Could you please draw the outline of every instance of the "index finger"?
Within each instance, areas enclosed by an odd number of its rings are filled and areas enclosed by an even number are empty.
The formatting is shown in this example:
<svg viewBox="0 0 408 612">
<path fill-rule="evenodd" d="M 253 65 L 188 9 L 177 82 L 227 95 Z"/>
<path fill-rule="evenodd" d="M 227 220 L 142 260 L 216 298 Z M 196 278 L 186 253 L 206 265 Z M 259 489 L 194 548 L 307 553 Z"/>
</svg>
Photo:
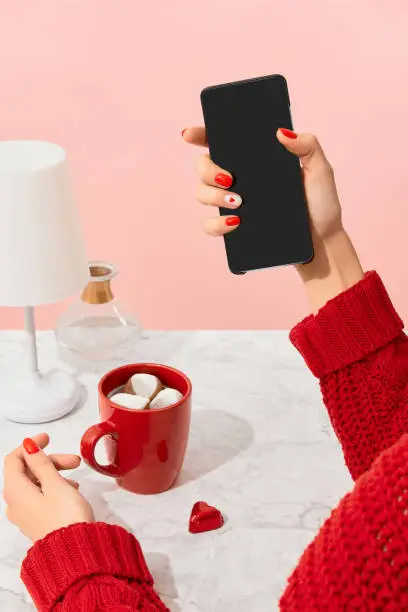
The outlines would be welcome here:
<svg viewBox="0 0 408 612">
<path fill-rule="evenodd" d="M 21 445 L 6 455 L 4 462 L 6 469 L 6 464 L 13 463 L 17 466 L 17 464 L 12 460 L 16 457 L 23 459 L 23 448 Z M 49 444 L 49 435 L 46 433 L 41 433 L 31 437 L 42 450 Z M 22 463 L 23 471 L 25 471 L 25 465 L 23 460 Z"/>
<path fill-rule="evenodd" d="M 182 136 L 184 140 L 188 143 L 199 146 L 207 147 L 208 145 L 206 131 L 204 127 L 200 126 L 201 127 L 191 127 L 187 128 L 182 131 Z"/>
<path fill-rule="evenodd" d="M 9 504 L 15 500 L 33 493 L 40 494 L 38 488 L 28 476 L 26 463 L 23 458 L 22 451 L 18 452 L 17 449 L 6 456 L 4 462 L 4 480 L 3 497 L 6 503 Z"/>
<path fill-rule="evenodd" d="M 27 467 L 23 457 L 23 449 L 21 445 L 4 457 L 4 489 L 3 493 L 4 499 L 9 498 L 13 491 L 22 486 L 26 492 L 25 483 L 27 483 L 37 490 L 37 489 L 29 477 L 27 471 Z M 40 448 L 45 448 L 49 442 L 49 436 L 45 433 L 41 433 L 33 436 L 33 439 Z M 17 488 L 14 487 L 14 481 L 17 480 Z"/>
</svg>

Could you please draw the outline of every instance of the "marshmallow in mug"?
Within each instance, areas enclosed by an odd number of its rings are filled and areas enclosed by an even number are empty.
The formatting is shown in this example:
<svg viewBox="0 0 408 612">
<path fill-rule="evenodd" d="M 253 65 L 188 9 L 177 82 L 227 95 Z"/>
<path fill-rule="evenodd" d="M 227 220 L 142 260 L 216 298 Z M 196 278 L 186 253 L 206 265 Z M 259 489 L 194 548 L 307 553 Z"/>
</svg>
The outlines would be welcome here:
<svg viewBox="0 0 408 612">
<path fill-rule="evenodd" d="M 149 400 L 153 399 L 161 390 L 163 386 L 159 378 L 155 375 L 144 373 L 135 373 L 128 381 L 125 386 L 124 391 L 126 393 L 143 396 L 149 398 Z"/>
<path fill-rule="evenodd" d="M 164 386 L 159 378 L 153 375 L 144 373 L 135 373 L 127 382 L 122 392 L 115 393 L 109 398 L 114 402 L 129 409 L 137 410 L 166 408 L 180 401 L 183 396 L 178 390 Z"/>
<path fill-rule="evenodd" d="M 167 407 L 172 405 L 178 402 L 183 398 L 182 394 L 178 390 L 168 387 L 161 390 L 154 398 L 150 404 L 150 409 L 159 409 Z"/>
<path fill-rule="evenodd" d="M 121 406 L 134 410 L 143 410 L 149 406 L 149 400 L 148 398 L 136 395 L 132 395 L 128 393 L 120 392 L 116 393 L 110 397 L 111 401 Z"/>
</svg>

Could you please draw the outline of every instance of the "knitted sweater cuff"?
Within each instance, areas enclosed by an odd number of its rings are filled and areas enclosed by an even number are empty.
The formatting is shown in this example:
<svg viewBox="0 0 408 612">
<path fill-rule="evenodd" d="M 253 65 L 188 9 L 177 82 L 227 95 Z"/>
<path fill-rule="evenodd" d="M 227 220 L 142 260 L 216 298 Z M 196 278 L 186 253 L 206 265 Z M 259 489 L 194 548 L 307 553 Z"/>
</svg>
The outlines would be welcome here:
<svg viewBox="0 0 408 612">
<path fill-rule="evenodd" d="M 100 523 L 79 523 L 53 532 L 35 543 L 28 553 L 22 565 L 21 577 L 39 611 L 51 609 L 52 604 L 60 599 L 74 583 L 87 576 L 108 574 L 119 578 L 136 580 L 140 583 L 153 585 L 153 579 L 148 569 L 140 546 L 137 540 L 122 527 Z"/>
<path fill-rule="evenodd" d="M 320 378 L 364 358 L 393 340 L 402 332 L 403 324 L 391 302 L 383 283 L 376 272 L 368 272 L 360 282 L 331 300 L 315 315 L 311 315 L 293 328 L 290 334 L 291 341 L 303 356 L 308 366 L 315 376 Z"/>
</svg>

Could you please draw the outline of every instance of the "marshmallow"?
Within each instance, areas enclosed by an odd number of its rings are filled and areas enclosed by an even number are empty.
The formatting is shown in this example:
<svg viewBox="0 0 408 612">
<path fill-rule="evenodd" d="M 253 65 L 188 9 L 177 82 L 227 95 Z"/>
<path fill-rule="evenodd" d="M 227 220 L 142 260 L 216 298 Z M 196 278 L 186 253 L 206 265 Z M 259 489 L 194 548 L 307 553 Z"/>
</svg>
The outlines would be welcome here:
<svg viewBox="0 0 408 612">
<path fill-rule="evenodd" d="M 137 395 L 151 399 L 156 396 L 163 386 L 159 378 L 153 375 L 144 373 L 136 373 L 129 379 L 124 389 L 125 393 Z"/>
<path fill-rule="evenodd" d="M 110 397 L 111 401 L 121 406 L 134 410 L 142 410 L 149 407 L 149 399 L 138 395 L 134 395 L 126 393 L 117 393 Z"/>
<path fill-rule="evenodd" d="M 160 391 L 152 401 L 151 400 L 150 407 L 152 409 L 158 409 L 167 407 L 172 405 L 180 401 L 183 396 L 178 390 L 170 388 L 165 388 Z"/>
</svg>

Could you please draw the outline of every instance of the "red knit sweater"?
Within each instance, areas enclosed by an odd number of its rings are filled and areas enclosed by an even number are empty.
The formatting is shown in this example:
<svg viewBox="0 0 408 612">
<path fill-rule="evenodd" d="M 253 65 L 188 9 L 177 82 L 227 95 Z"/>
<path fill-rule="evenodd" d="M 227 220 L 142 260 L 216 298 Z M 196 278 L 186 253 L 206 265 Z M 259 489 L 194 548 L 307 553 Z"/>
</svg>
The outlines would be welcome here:
<svg viewBox="0 0 408 612">
<path fill-rule="evenodd" d="M 346 463 L 356 483 L 354 490 L 343 499 L 306 550 L 290 579 L 279 608 L 284 612 L 397 611 L 408 610 L 408 435 L 403 435 L 408 429 L 408 340 L 402 331 L 403 326 L 390 301 L 381 281 L 376 273 L 368 273 L 362 281 L 330 302 L 315 316 L 310 316 L 291 331 L 291 340 L 302 354 L 313 373 L 319 377 L 324 400 L 335 431 L 342 446 Z M 40 611 L 139 611 L 154 612 L 168 610 L 153 591 L 153 582 L 136 539 L 120 527 L 98 524 L 77 524 L 55 532 L 35 544 L 22 565 L 22 578 Z"/>
</svg>

